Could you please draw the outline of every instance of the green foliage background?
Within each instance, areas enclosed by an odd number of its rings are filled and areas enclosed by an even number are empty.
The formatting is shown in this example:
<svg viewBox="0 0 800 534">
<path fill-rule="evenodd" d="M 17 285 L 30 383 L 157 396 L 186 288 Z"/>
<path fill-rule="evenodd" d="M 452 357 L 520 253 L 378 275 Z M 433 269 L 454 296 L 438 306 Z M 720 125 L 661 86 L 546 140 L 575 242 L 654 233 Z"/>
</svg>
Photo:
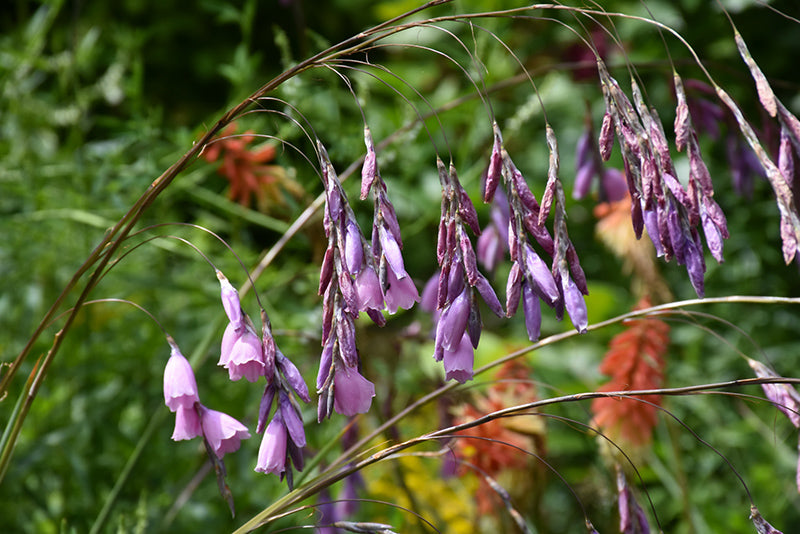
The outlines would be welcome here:
<svg viewBox="0 0 800 534">
<path fill-rule="evenodd" d="M 153 1 L 85 2 L 17 0 L 0 18 L 0 352 L 5 363 L 19 352 L 58 293 L 95 244 L 155 178 L 174 161 L 227 109 L 296 61 L 416 5 L 412 2 L 335 1 L 322 3 L 204 0 L 190 6 Z M 169 352 L 159 329 L 146 316 L 127 306 L 111 303 L 88 306 L 69 335 L 33 407 L 0 490 L 0 530 L 14 532 L 85 532 L 92 526 L 129 460 L 137 460 L 115 500 L 105 532 L 230 531 L 286 491 L 276 479 L 253 472 L 260 435 L 225 459 L 238 515 L 231 519 L 196 442 L 170 442 L 172 422 L 163 404 L 161 374 Z M 215 365 L 224 322 L 214 274 L 193 250 L 166 237 L 136 248 L 107 276 L 92 296 L 131 299 L 155 314 L 195 364 L 203 402 L 255 426 L 260 386 L 231 382 Z M 786 532 L 799 523 L 795 433 L 784 417 L 765 403 L 725 396 L 670 398 L 665 405 L 684 423 L 729 458 L 743 476 L 766 518 Z M 665 532 L 750 532 L 747 501 L 724 462 L 666 416 L 642 472 Z M 700 319 L 701 326 L 674 324 L 667 383 L 681 385 L 751 376 L 737 350 L 771 362 L 785 376 L 799 376 L 800 364 L 796 308 L 719 305 L 702 308 L 733 324 Z M 205 160 L 196 161 L 148 211 L 141 225 L 191 221 L 223 236 L 249 267 L 322 189 L 312 167 L 290 149 L 277 157 L 304 192 L 265 213 L 243 209 L 226 198 L 226 183 Z M 781 264 L 777 210 L 767 183 L 757 180 L 750 200 L 733 193 L 722 142 L 701 140 L 730 229 L 725 265 L 708 264 L 707 294 L 798 295 L 798 267 Z M 484 109 L 462 72 L 442 57 L 417 48 L 391 46 L 371 56 L 402 79 L 383 78 L 427 113 L 414 88 L 434 107 L 465 100 L 439 116 L 462 179 L 486 223 L 489 209 L 476 202 L 492 136 Z M 588 100 L 597 126 L 603 103 L 595 81 L 575 82 L 561 63 L 575 35 L 550 21 L 486 19 L 479 24 L 501 38 L 533 73 L 562 151 L 562 178 L 569 189 L 573 155 Z M 312 384 L 319 350 L 318 263 L 325 244 L 317 218 L 294 239 L 256 283 L 284 350 Z M 379 159 L 403 228 L 406 262 L 419 288 L 436 269 L 434 248 L 439 199 L 434 150 L 419 125 L 382 150 Z M 403 329 L 417 320 L 427 330 L 431 319 L 414 310 L 392 319 L 384 331 L 364 325 L 358 341 L 379 394 L 370 417 L 381 421 L 442 380 L 423 335 L 408 340 Z M 727 21 L 711 1 L 647 2 L 654 15 L 683 34 L 757 125 L 760 119 L 751 79 L 738 57 Z M 352 97 L 333 73 L 317 70 L 285 83 L 278 94 L 302 111 L 342 170 L 363 153 L 362 124 Z M 800 25 L 748 0 L 725 1 L 754 56 L 783 99 L 798 113 Z M 548 427 L 548 460 L 577 489 L 601 533 L 615 530 L 613 480 L 590 437 L 564 424 Z M 590 282 L 590 322 L 626 312 L 636 301 L 618 260 L 595 240 L 591 198 L 569 205 L 570 230 Z M 548 162 L 540 108 L 525 80 L 496 89 L 490 97 L 510 151 L 538 195 Z M 619 329 L 607 329 L 529 355 L 536 380 L 568 393 L 592 390 L 605 380 L 596 369 L 608 340 Z M 628 53 L 666 125 L 672 122 L 671 76 L 662 40 L 650 26 L 623 20 L 617 25 Z M 353 71 L 354 86 L 376 140 L 391 135 L 416 116 L 393 90 Z M 540 532 L 580 532 L 579 510 L 563 485 L 550 476 L 536 525 Z M 193 242 L 238 286 L 246 280 L 233 256 L 207 234 L 182 226 L 150 229 L 144 236 L 179 235 Z M 518 66 L 498 43 L 479 30 L 475 41 L 490 88 L 519 74 Z M 526 342 L 520 319 L 500 323 L 484 314 L 489 336 L 477 357 L 484 363 Z M 284 138 L 311 153 L 296 129 L 264 113 L 245 117 L 241 127 Z M 395 42 L 432 47 L 468 63 L 458 45 L 439 32 L 403 33 Z M 403 532 L 421 527 L 406 514 L 378 504 L 364 504 L 358 519 L 389 521 Z M 310 451 L 338 438 L 342 420 L 316 425 L 313 405 L 306 415 Z M 678 299 L 694 297 L 684 270 L 671 263 L 660 268 Z M 402 469 L 377 468 L 366 473 L 368 488 L 401 487 Z M 511 0 L 454 2 L 435 13 L 516 7 Z M 670 51 L 684 79 L 700 76 L 685 50 L 668 39 Z M 437 501 L 423 483 L 414 483 L 424 510 L 472 504 Z M 430 412 L 409 420 L 400 431 L 405 438 L 432 429 Z M 606 10 L 646 15 L 640 2 L 601 1 Z M 357 183 L 346 183 L 364 229 L 369 227 L 371 205 L 357 202 Z M 555 414 L 586 420 L 588 405 L 553 408 Z M 4 422 L 21 387 L 22 374 L 0 407 Z M 426 121 L 441 152 L 447 152 L 436 120 Z M 313 523 L 311 513 L 283 521 L 282 526 Z M 546 316 L 546 334 L 570 328 Z M 797 16 L 797 6 L 789 0 L 770 4 Z M 255 300 L 248 294 L 243 306 L 255 315 Z M 436 481 L 440 464 L 423 463 Z M 573 18 L 564 13 L 553 16 L 575 27 Z M 32 356 L 47 352 L 47 335 Z M 457 492 L 462 481 L 443 481 Z M 503 267 L 495 284 L 502 294 Z"/>
</svg>

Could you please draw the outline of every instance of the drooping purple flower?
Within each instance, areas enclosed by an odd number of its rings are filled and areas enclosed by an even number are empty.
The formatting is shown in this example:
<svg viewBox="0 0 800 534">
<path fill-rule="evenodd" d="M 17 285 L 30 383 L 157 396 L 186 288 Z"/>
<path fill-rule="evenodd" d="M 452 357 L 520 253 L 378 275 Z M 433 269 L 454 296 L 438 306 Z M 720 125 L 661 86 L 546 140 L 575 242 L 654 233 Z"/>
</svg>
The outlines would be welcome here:
<svg viewBox="0 0 800 534">
<path fill-rule="evenodd" d="M 176 418 L 174 430 L 171 439 L 175 441 L 185 440 L 189 440 L 202 435 L 202 428 L 200 418 L 194 406 L 188 407 L 179 406 L 176 412 Z"/>
<path fill-rule="evenodd" d="M 560 294 L 557 287 L 552 273 L 550 269 L 546 264 L 530 246 L 526 244 L 525 249 L 525 256 L 526 262 L 523 268 L 526 272 L 526 277 L 532 285 L 532 289 L 551 307 L 555 305 L 560 299 Z"/>
<path fill-rule="evenodd" d="M 437 272 L 426 282 L 421 296 L 420 305 L 421 309 L 429 313 L 438 313 L 437 306 L 437 296 L 439 281 L 439 273 Z"/>
<path fill-rule="evenodd" d="M 220 460 L 226 453 L 235 451 L 239 449 L 241 440 L 249 438 L 250 434 L 246 427 L 234 418 L 224 413 L 198 405 L 200 411 L 203 434 L 209 445 Z"/>
<path fill-rule="evenodd" d="M 357 303 L 357 307 L 359 311 L 376 310 L 382 310 L 384 306 L 384 298 L 379 279 L 374 269 L 368 263 L 365 268 L 360 271 L 356 277 L 354 285 Z"/>
<path fill-rule="evenodd" d="M 565 307 L 576 329 L 581 333 L 585 333 L 588 326 L 588 320 L 587 309 L 583 295 L 580 291 L 575 283 L 570 276 L 562 275 L 561 280 L 564 297 L 564 301 Z"/>
<path fill-rule="evenodd" d="M 436 326 L 436 339 L 437 349 L 440 344 L 445 350 L 452 351 L 457 350 L 466 329 L 469 312 L 469 297 L 468 292 L 465 288 L 453 301 L 451 304 L 444 309 Z"/>
<path fill-rule="evenodd" d="M 278 368 L 286 380 L 288 386 L 305 402 L 310 402 L 310 398 L 308 388 L 301 374 L 296 366 L 282 353 L 279 350 L 276 355 L 276 363 Z"/>
<path fill-rule="evenodd" d="M 392 269 L 387 269 L 387 287 L 385 293 L 385 297 L 386 309 L 392 314 L 396 313 L 399 308 L 410 309 L 414 304 L 420 300 L 419 293 L 410 276 L 405 276 L 399 280 Z"/>
<path fill-rule="evenodd" d="M 271 473 L 277 475 L 281 476 L 285 473 L 287 460 L 287 443 L 288 433 L 283 421 L 280 411 L 278 411 L 270 422 L 265 431 L 259 448 L 257 464 L 255 471 L 267 474 Z"/>
<path fill-rule="evenodd" d="M 444 349 L 443 358 L 443 362 L 446 375 L 445 380 L 455 380 L 462 383 L 473 379 L 474 351 L 469 335 L 464 332 L 454 350 Z"/>
<path fill-rule="evenodd" d="M 522 294 L 523 310 L 525 314 L 525 320 L 526 328 L 530 341 L 534 342 L 538 341 L 541 331 L 541 319 L 542 321 L 540 302 L 538 298 L 534 293 L 525 279 L 522 283 Z"/>
<path fill-rule="evenodd" d="M 171 412 L 176 412 L 179 408 L 183 408 L 192 410 L 195 403 L 199 402 L 197 386 L 193 371 L 188 361 L 182 354 L 177 346 L 171 341 L 171 355 L 164 370 L 164 393 L 165 403 Z"/>
<path fill-rule="evenodd" d="M 217 270 L 216 275 L 220 283 L 221 289 L 221 298 L 224 309 L 231 323 L 238 326 L 242 323 L 243 317 L 238 292 L 221 271 Z"/>
<path fill-rule="evenodd" d="M 228 370 L 230 379 L 236 381 L 244 377 L 250 382 L 256 382 L 265 373 L 265 364 L 263 356 L 263 347 L 258 337 L 248 326 L 239 333 L 231 346 L 229 354 L 221 354 L 220 364 Z M 223 347 L 225 347 L 227 341 L 223 335 Z"/>
<path fill-rule="evenodd" d="M 337 366 L 334 378 L 334 408 L 337 413 L 347 416 L 351 416 L 369 411 L 371 405 L 372 399 L 375 395 L 375 389 L 373 384 L 359 373 L 356 369 L 343 366 Z"/>
</svg>

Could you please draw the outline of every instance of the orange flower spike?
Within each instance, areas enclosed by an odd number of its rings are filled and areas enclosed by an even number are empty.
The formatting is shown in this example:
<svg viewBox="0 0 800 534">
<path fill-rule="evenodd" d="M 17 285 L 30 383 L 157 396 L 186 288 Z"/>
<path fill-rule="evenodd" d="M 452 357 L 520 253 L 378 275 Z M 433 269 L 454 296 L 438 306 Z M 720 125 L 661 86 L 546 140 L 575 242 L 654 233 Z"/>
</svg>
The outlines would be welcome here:
<svg viewBox="0 0 800 534">
<path fill-rule="evenodd" d="M 669 342 L 669 326 L 659 319 L 638 319 L 626 322 L 627 329 L 613 338 L 609 344 L 609 350 L 600 366 L 600 371 L 611 377 L 608 383 L 600 387 L 597 391 L 618 391 L 648 389 L 656 389 L 663 385 L 663 370 L 665 363 L 665 357 Z M 660 404 L 660 396 L 647 396 L 628 399 L 612 398 L 598 398 L 593 401 L 594 422 L 611 440 L 627 442 L 619 445 L 645 446 L 650 442 L 653 430 L 658 420 L 658 411 L 656 407 Z M 637 305 L 636 309 L 642 309 L 650 306 L 649 300 L 645 298 Z"/>
</svg>

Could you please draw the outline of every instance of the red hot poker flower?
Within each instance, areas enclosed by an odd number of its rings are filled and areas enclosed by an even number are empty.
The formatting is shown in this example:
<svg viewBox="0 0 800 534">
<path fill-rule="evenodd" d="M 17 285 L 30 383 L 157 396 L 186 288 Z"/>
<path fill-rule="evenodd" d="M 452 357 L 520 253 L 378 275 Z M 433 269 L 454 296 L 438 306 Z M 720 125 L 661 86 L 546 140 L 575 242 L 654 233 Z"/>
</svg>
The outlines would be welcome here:
<svg viewBox="0 0 800 534">
<path fill-rule="evenodd" d="M 626 330 L 613 338 L 609 345 L 609 349 L 600 367 L 601 372 L 612 377 L 610 381 L 597 391 L 615 391 L 653 389 L 661 387 L 663 383 L 664 358 L 669 344 L 669 326 L 661 320 L 648 318 L 629 321 Z M 607 397 L 595 399 L 592 404 L 592 411 L 595 415 L 594 422 L 609 438 L 615 441 L 622 441 L 621 445 L 643 446 L 650 442 L 653 429 L 657 422 L 657 407 L 660 403 L 660 396 L 648 396 L 625 399 Z M 642 309 L 650 306 L 648 299 L 644 297 L 635 308 Z"/>
</svg>

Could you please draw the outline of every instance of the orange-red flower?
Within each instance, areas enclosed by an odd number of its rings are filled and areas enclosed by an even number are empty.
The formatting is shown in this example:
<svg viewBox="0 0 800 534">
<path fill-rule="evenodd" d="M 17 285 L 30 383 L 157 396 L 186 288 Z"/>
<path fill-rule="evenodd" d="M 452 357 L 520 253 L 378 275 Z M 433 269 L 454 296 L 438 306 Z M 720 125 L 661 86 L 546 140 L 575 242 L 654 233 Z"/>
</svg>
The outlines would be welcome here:
<svg viewBox="0 0 800 534">
<path fill-rule="evenodd" d="M 251 130 L 236 136 L 236 124 L 231 124 L 226 128 L 221 136 L 209 144 L 203 152 L 203 156 L 207 161 L 212 162 L 223 159 L 217 172 L 231 182 L 227 197 L 246 207 L 250 207 L 253 195 L 257 200 L 257 206 L 262 211 L 267 211 L 271 202 L 283 203 L 280 187 L 288 188 L 294 194 L 298 194 L 297 184 L 288 179 L 284 168 L 277 165 L 264 165 L 275 158 L 276 150 L 274 146 L 266 145 L 254 149 L 251 145 L 256 138 Z"/>
<path fill-rule="evenodd" d="M 612 378 L 597 391 L 616 391 L 654 389 L 662 387 L 665 357 L 669 342 L 669 326 L 661 320 L 649 318 L 633 320 L 626 323 L 626 330 L 615 336 L 609 344 L 609 349 L 600 367 L 600 371 Z M 591 405 L 595 424 L 612 440 L 622 446 L 627 445 L 638 447 L 649 444 L 658 416 L 659 396 L 634 396 L 630 399 L 609 398 L 596 398 Z M 649 299 L 643 298 L 634 309 L 642 309 L 650 306 Z"/>
</svg>

